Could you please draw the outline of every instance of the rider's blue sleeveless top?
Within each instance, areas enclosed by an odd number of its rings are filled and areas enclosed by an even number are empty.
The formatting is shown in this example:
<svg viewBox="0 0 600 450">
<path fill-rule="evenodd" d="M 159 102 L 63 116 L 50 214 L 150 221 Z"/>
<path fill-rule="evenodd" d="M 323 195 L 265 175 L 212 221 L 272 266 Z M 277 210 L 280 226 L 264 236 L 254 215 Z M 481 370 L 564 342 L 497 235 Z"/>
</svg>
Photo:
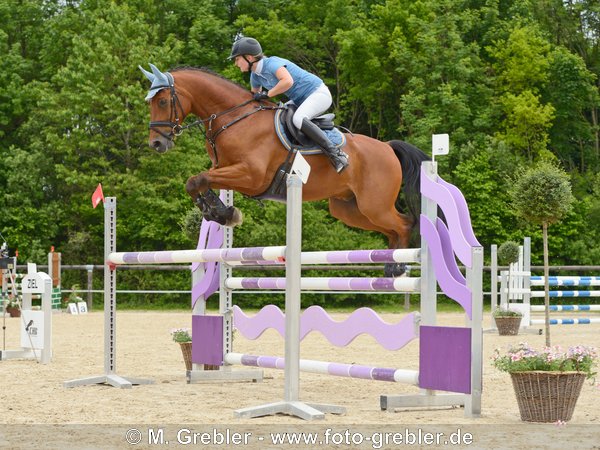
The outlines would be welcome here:
<svg viewBox="0 0 600 450">
<path fill-rule="evenodd" d="M 294 83 L 290 89 L 284 94 L 297 105 L 302 104 L 310 94 L 312 94 L 323 82 L 319 77 L 301 68 L 292 62 L 283 58 L 273 56 L 271 57 L 266 57 L 262 59 L 262 66 L 258 66 L 256 72 L 251 72 L 250 82 L 253 88 L 263 87 L 270 91 L 279 81 L 275 74 L 280 67 L 285 66 L 292 77 Z M 260 74 L 258 71 L 258 67 L 260 67 Z"/>
</svg>

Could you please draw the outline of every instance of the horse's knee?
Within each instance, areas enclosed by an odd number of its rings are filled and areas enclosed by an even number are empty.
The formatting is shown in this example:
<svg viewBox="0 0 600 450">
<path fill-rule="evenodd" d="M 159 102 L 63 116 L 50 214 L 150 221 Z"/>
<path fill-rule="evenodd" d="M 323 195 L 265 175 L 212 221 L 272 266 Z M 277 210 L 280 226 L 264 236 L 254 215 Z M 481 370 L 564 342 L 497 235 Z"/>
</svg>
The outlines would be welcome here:
<svg viewBox="0 0 600 450">
<path fill-rule="evenodd" d="M 204 175 L 196 175 L 189 178 L 186 183 L 186 190 L 189 195 L 194 198 L 200 193 L 205 192 L 208 188 L 208 181 Z"/>
</svg>

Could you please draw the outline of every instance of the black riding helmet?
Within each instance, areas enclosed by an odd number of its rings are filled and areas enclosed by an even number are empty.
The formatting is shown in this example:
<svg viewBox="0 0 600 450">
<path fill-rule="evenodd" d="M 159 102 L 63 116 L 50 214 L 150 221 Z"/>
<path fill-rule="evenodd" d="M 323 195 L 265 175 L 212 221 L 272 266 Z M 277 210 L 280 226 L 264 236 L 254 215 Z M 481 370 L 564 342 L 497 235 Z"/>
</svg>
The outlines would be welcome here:
<svg viewBox="0 0 600 450">
<path fill-rule="evenodd" d="M 262 48 L 260 44 L 256 39 L 249 37 L 242 37 L 234 42 L 232 48 L 231 53 L 228 59 L 232 59 L 240 55 L 245 55 L 258 56 L 262 54 Z"/>
</svg>

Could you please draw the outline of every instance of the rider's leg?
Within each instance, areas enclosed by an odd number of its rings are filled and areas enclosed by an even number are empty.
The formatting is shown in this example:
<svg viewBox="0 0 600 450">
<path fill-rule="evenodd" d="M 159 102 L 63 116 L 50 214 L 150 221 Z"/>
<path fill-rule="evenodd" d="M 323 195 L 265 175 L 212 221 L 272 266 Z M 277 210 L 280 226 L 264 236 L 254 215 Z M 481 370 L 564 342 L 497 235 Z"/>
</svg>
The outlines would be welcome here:
<svg viewBox="0 0 600 450">
<path fill-rule="evenodd" d="M 333 166 L 338 173 L 345 169 L 348 164 L 348 157 L 344 152 L 333 145 L 321 129 L 309 120 L 322 113 L 328 109 L 332 102 L 331 95 L 328 88 L 323 84 L 300 105 L 294 115 L 293 120 L 294 125 L 321 147 L 330 160 Z"/>
</svg>

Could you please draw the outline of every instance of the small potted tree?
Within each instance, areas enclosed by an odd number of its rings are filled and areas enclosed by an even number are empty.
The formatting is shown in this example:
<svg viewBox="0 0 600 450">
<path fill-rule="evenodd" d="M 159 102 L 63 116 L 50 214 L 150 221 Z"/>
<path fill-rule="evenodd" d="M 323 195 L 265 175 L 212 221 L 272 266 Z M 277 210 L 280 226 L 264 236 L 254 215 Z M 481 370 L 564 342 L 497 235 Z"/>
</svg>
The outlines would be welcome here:
<svg viewBox="0 0 600 450">
<path fill-rule="evenodd" d="M 549 300 L 549 262 L 548 239 L 548 226 L 562 219 L 571 210 L 574 200 L 568 174 L 554 164 L 548 161 L 542 161 L 535 166 L 524 170 L 517 174 L 509 192 L 515 213 L 530 223 L 542 226 L 543 240 L 545 307 L 545 325 L 546 347 L 551 345 L 550 335 Z"/>
<path fill-rule="evenodd" d="M 508 266 L 507 301 L 506 304 L 494 310 L 492 313 L 499 335 L 517 335 L 518 333 L 522 317 L 522 313 L 516 310 L 510 309 L 510 303 L 511 297 L 510 293 L 512 270 L 512 265 L 518 261 L 520 251 L 519 246 L 515 241 L 507 241 L 498 248 L 498 260 L 501 265 Z"/>
<path fill-rule="evenodd" d="M 499 335 L 504 336 L 510 335 L 513 336 L 518 335 L 519 330 L 522 317 L 522 313 L 518 311 L 509 309 L 508 307 L 500 307 L 495 309 L 492 313 Z"/>
</svg>

